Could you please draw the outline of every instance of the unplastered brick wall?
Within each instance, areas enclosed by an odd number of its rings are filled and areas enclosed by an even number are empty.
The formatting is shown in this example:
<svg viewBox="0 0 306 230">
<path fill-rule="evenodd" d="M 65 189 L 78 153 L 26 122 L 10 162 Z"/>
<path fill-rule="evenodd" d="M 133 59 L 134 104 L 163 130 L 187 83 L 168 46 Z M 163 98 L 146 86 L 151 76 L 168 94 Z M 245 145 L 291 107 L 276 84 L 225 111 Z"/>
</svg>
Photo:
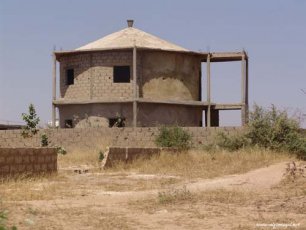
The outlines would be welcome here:
<svg viewBox="0 0 306 230">
<path fill-rule="evenodd" d="M 14 174 L 19 173 L 30 173 L 49 172 L 53 172 L 57 171 L 57 152 L 55 148 L 0 148 L 0 175 Z"/>
<path fill-rule="evenodd" d="M 81 54 L 83 55 L 77 54 L 79 55 L 74 55 L 61 58 L 60 71 L 60 96 L 69 99 L 90 99 L 90 90 L 91 84 L 90 79 L 91 75 L 90 68 L 91 64 L 90 59 L 90 54 Z M 74 84 L 70 85 L 67 85 L 66 72 L 69 68 L 74 70 Z"/>
<path fill-rule="evenodd" d="M 158 127 L 133 128 L 129 127 L 125 128 L 99 128 L 86 128 L 64 129 L 50 129 L 40 130 L 38 134 L 31 138 L 22 138 L 20 130 L 12 130 L 0 131 L 0 147 L 40 147 L 40 136 L 45 133 L 48 137 L 50 147 L 61 146 L 68 150 L 78 148 L 82 148 L 86 147 L 88 149 L 108 146 L 129 147 L 156 147 L 155 142 L 156 135 L 158 135 L 159 131 Z M 232 133 L 237 132 L 241 132 L 242 128 L 235 127 L 217 128 L 187 127 L 183 128 L 191 134 L 194 146 L 198 147 L 213 140 L 215 136 L 218 132 Z"/>
<path fill-rule="evenodd" d="M 105 51 L 101 52 L 96 52 L 88 54 L 78 54 L 62 57 L 60 60 L 60 87 L 61 97 L 65 99 L 124 99 L 132 98 L 133 94 L 133 79 L 132 64 L 133 56 L 132 51 Z M 130 75 L 131 79 L 130 83 L 113 83 L 113 66 L 130 66 Z M 66 85 L 66 69 L 74 69 L 74 84 L 70 85 Z M 137 61 L 137 70 L 138 82 L 141 78 L 141 58 L 138 54 Z"/>
</svg>

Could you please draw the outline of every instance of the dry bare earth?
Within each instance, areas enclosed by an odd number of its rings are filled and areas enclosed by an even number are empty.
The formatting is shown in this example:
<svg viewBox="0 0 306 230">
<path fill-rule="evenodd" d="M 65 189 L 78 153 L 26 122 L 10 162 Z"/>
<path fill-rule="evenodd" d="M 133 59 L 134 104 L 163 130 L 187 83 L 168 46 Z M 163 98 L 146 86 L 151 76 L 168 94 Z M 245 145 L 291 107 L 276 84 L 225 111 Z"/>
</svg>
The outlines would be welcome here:
<svg viewBox="0 0 306 230">
<path fill-rule="evenodd" d="M 300 224 L 297 229 L 305 229 L 306 197 L 305 177 L 299 176 L 295 179 L 283 179 L 282 175 L 285 171 L 286 163 L 292 160 L 288 155 L 259 150 L 234 153 L 220 152 L 213 154 L 193 151 L 185 154 L 173 155 L 165 154 L 147 161 L 139 160 L 128 166 L 120 164 L 113 169 L 105 171 L 99 171 L 95 162 L 97 155 L 86 153 L 73 153 L 68 157 L 61 157 L 59 161 L 61 168 L 58 175 L 28 179 L 3 181 L 0 185 L 1 208 L 9 211 L 9 225 L 16 225 L 19 229 L 262 229 L 256 227 L 256 223 L 291 223 Z M 73 172 L 74 168 L 84 169 L 89 167 L 89 172 L 80 174 Z M 79 154 L 88 154 L 88 158 L 80 157 Z M 264 226 L 263 229 L 273 229 Z"/>
</svg>

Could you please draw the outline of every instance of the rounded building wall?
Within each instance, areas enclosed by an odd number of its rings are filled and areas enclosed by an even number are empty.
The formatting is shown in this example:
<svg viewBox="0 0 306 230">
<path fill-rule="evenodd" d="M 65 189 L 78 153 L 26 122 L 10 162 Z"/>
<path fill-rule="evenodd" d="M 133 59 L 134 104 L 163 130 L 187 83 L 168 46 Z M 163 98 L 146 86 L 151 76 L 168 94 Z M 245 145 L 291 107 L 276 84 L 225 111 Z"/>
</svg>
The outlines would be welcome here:
<svg viewBox="0 0 306 230">
<path fill-rule="evenodd" d="M 143 98 L 153 99 L 174 100 L 200 100 L 200 96 L 201 60 L 197 57 L 192 55 L 180 53 L 172 52 L 148 51 L 150 52 L 143 52 L 141 56 L 142 64 L 142 86 L 140 92 Z"/>
<path fill-rule="evenodd" d="M 138 120 L 138 125 L 142 127 L 152 127 L 164 125 L 175 125 L 189 127 L 197 127 L 202 126 L 202 111 L 200 108 L 183 105 L 156 104 L 152 104 L 148 103 L 149 104 L 143 104 L 139 105 Z"/>
</svg>

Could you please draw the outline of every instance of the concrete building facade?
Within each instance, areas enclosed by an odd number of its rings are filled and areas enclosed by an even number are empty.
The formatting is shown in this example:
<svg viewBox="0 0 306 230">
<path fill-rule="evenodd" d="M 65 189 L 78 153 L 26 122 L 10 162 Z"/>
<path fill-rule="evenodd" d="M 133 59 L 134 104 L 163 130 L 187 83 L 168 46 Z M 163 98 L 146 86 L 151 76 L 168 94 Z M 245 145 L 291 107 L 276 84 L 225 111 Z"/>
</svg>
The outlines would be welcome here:
<svg viewBox="0 0 306 230">
<path fill-rule="evenodd" d="M 208 126 L 219 126 L 219 110 L 226 109 L 241 109 L 243 124 L 247 122 L 247 110 L 248 106 L 247 97 L 247 56 L 245 52 L 231 53 L 209 53 L 193 52 L 144 32 L 133 27 L 133 22 L 129 19 L 128 27 L 118 32 L 109 35 L 75 50 L 54 52 L 53 77 L 53 109 L 52 116 L 55 123 L 57 107 L 59 113 L 60 127 L 74 127 L 101 126 L 105 127 L 120 126 L 146 127 L 162 125 L 200 126 L 204 123 Z M 222 104 L 218 105 L 211 102 L 210 97 L 210 64 L 214 61 L 242 61 L 242 103 L 230 104 Z M 201 97 L 202 74 L 201 66 L 202 62 L 207 62 L 207 97 L 204 101 Z M 56 74 L 57 62 L 59 63 L 60 75 L 58 80 Z M 60 96 L 56 95 L 57 80 L 59 82 Z M 202 114 L 204 110 L 207 118 L 202 122 Z"/>
</svg>

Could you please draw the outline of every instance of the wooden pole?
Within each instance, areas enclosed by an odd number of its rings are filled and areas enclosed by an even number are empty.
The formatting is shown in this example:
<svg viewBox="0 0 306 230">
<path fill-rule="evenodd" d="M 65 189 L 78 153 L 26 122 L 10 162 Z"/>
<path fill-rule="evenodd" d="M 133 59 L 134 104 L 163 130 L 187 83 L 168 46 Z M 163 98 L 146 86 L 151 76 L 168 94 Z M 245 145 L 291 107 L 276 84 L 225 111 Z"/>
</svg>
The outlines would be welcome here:
<svg viewBox="0 0 306 230">
<path fill-rule="evenodd" d="M 133 106 L 133 127 L 137 127 L 137 99 L 138 95 L 137 90 L 137 71 L 137 51 L 136 46 L 134 46 L 133 51 L 133 91 L 134 95 Z"/>
<path fill-rule="evenodd" d="M 208 53 L 207 58 L 207 100 L 208 106 L 206 116 L 207 123 L 207 127 L 211 127 L 211 79 L 210 62 L 210 53 Z"/>
<path fill-rule="evenodd" d="M 56 126 L 56 107 L 54 103 L 54 102 L 56 99 L 56 57 L 54 52 L 52 56 L 53 58 L 53 63 L 52 74 L 52 78 L 53 82 L 52 87 L 53 91 L 52 89 L 52 125 L 54 129 Z"/>
</svg>

